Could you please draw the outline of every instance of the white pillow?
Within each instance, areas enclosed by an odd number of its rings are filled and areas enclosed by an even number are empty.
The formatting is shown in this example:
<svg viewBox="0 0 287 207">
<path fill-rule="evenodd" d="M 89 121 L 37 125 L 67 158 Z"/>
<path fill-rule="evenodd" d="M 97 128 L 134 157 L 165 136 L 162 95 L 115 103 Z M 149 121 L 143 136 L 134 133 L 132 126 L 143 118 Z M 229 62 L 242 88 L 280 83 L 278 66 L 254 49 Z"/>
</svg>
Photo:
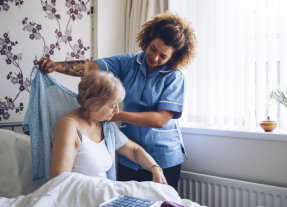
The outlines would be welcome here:
<svg viewBox="0 0 287 207">
<path fill-rule="evenodd" d="M 15 197 L 19 195 L 25 195 L 31 193 L 43 184 L 45 180 L 32 181 L 32 164 L 30 148 L 30 139 L 28 135 L 23 134 L 4 129 L 0 129 L 0 192 L 0 197 Z"/>
</svg>

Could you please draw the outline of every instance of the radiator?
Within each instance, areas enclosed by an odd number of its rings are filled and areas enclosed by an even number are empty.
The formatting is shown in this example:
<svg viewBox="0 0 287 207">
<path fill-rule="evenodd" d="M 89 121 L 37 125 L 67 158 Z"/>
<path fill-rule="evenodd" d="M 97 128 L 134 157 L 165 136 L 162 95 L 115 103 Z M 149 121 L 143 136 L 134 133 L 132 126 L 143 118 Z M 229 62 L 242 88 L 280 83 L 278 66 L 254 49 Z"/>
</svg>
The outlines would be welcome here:
<svg viewBox="0 0 287 207">
<path fill-rule="evenodd" d="M 182 198 L 186 198 L 205 206 L 212 207 L 281 207 L 287 207 L 287 188 L 261 184 L 225 178 L 201 174 L 183 171 L 182 171 L 179 183 L 178 190 L 179 194 Z"/>
</svg>

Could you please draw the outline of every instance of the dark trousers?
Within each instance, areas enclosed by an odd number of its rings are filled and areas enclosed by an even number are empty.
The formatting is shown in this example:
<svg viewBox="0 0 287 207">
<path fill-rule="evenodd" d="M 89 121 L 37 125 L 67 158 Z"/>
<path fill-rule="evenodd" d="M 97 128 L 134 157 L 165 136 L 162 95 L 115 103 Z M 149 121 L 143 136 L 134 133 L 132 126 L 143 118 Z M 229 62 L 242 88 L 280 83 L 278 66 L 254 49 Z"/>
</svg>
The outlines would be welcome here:
<svg viewBox="0 0 287 207">
<path fill-rule="evenodd" d="M 119 163 L 118 164 L 118 180 L 121 181 L 128 181 L 132 180 L 139 181 L 152 181 L 152 173 L 146 170 L 141 169 L 137 171 L 130 168 L 124 166 Z M 167 181 L 167 183 L 177 190 L 178 183 L 180 175 L 181 164 L 173 167 L 163 169 L 163 171 Z"/>
</svg>

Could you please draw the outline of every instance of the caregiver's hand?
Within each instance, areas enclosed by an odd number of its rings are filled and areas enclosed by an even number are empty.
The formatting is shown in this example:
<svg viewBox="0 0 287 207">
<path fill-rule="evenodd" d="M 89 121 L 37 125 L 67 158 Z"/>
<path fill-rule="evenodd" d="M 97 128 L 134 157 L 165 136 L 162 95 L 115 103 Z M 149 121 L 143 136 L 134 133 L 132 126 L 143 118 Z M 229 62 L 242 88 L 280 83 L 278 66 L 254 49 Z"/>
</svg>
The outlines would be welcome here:
<svg viewBox="0 0 287 207">
<path fill-rule="evenodd" d="M 40 70 L 45 73 L 50 73 L 55 71 L 56 69 L 56 63 L 52 60 L 48 58 L 44 58 L 40 60 L 39 63 Z"/>
</svg>

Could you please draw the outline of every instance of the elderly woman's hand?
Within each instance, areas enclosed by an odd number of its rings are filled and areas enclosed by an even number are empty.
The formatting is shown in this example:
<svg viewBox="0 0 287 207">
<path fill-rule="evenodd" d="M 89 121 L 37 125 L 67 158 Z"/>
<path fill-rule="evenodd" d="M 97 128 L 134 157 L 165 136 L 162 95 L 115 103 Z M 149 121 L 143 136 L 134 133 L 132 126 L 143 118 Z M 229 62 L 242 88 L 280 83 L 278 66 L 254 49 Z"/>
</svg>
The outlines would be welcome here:
<svg viewBox="0 0 287 207">
<path fill-rule="evenodd" d="M 153 175 L 153 181 L 156 182 L 163 184 L 167 184 L 166 178 L 165 177 L 163 173 L 163 170 L 158 166 L 154 166 L 156 167 L 152 167 L 151 171 Z"/>
<path fill-rule="evenodd" d="M 55 71 L 56 69 L 56 65 L 54 61 L 48 58 L 44 58 L 40 60 L 39 63 L 39 67 L 42 72 L 46 73 L 50 73 Z"/>
</svg>

